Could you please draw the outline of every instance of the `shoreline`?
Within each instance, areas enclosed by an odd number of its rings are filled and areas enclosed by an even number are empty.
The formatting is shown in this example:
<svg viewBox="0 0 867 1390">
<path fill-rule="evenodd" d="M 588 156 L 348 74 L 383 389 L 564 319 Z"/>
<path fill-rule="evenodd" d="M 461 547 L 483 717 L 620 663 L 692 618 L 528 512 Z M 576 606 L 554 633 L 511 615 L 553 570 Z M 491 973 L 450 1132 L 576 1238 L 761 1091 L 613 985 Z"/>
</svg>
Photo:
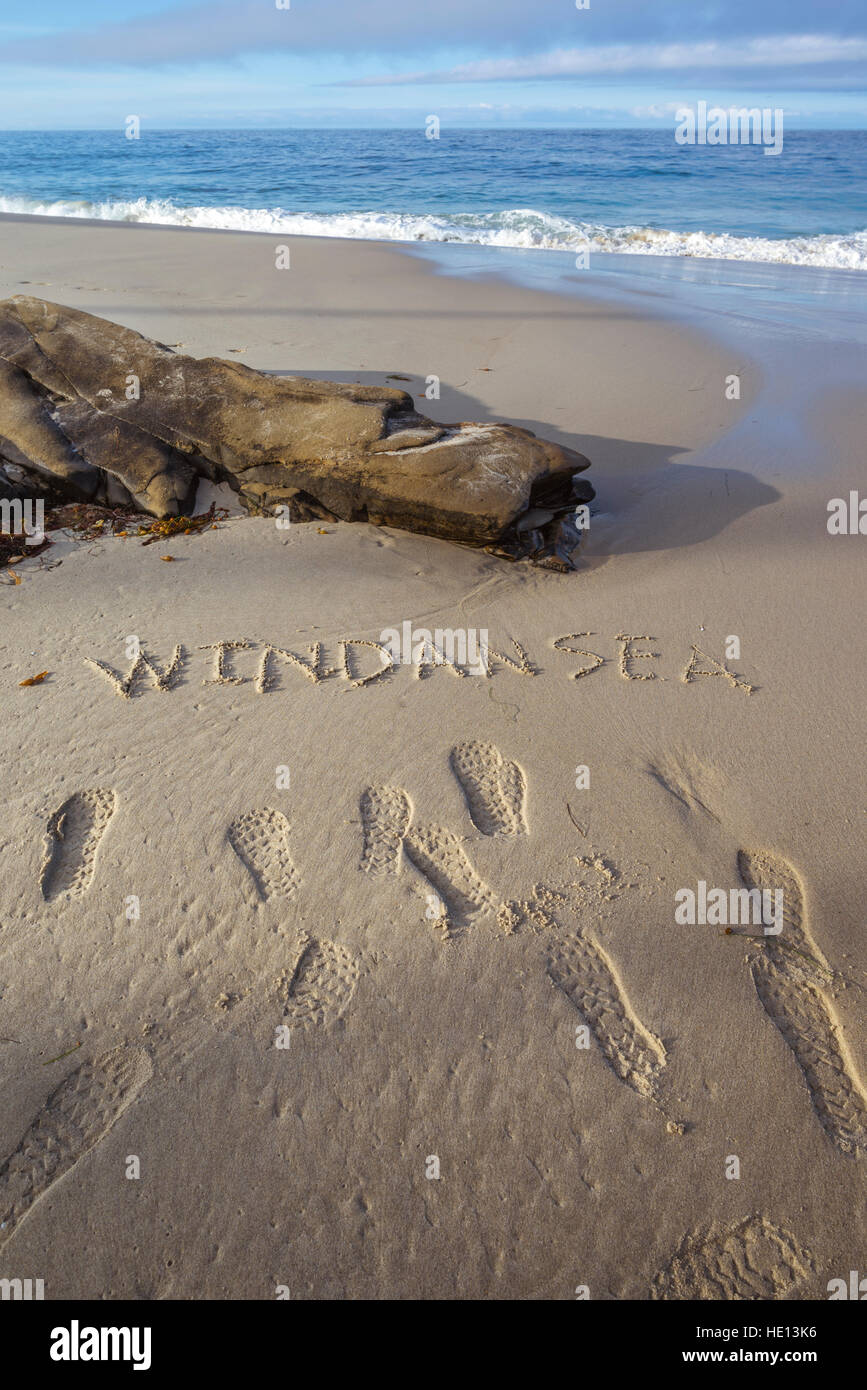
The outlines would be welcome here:
<svg viewBox="0 0 867 1390">
<path fill-rule="evenodd" d="M 546 260 L 575 261 L 576 249 L 545 247 L 521 247 L 444 239 L 345 236 L 267 229 L 206 227 L 123 219 L 0 211 L 0 223 L 32 223 L 37 225 L 105 227 L 173 233 L 184 233 L 263 238 L 321 243 L 366 244 L 406 251 L 461 256 L 479 255 L 505 259 L 542 257 Z M 805 278 L 848 281 L 854 284 L 867 283 L 867 269 L 721 257 L 592 250 L 593 261 L 639 272 L 639 267 L 645 267 L 648 274 L 661 267 L 672 274 L 678 269 L 695 272 L 706 268 L 710 277 L 722 268 L 772 277 L 803 274 Z"/>
<path fill-rule="evenodd" d="M 450 279 L 490 280 L 559 297 L 612 303 L 625 295 L 652 296 L 659 315 L 684 323 L 703 317 L 702 329 L 731 343 L 745 327 L 822 336 L 828 310 L 835 316 L 830 336 L 846 335 L 860 345 L 867 345 L 867 272 L 859 270 L 699 257 L 594 252 L 587 269 L 576 271 L 574 253 L 553 249 L 501 247 L 469 243 L 325 236 L 265 231 L 191 227 L 106 219 L 0 213 L 0 225 L 123 231 L 126 235 L 137 233 L 249 240 L 348 249 L 363 246 L 413 259 Z"/>
</svg>

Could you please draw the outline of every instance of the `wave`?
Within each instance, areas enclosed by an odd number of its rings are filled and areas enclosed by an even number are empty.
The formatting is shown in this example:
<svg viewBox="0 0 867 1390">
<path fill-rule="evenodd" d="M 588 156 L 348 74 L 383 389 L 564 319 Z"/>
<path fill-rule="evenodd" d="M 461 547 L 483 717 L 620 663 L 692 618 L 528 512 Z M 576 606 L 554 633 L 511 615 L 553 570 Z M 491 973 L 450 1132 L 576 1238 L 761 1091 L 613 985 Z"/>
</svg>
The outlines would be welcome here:
<svg viewBox="0 0 867 1390">
<path fill-rule="evenodd" d="M 323 214 L 225 206 L 179 206 L 167 199 L 41 201 L 29 198 L 0 196 L 0 212 L 210 229 L 371 240 L 449 242 L 508 248 L 720 259 L 858 270 L 867 270 L 867 230 L 846 234 L 825 234 L 779 239 L 700 231 L 689 232 L 632 225 L 613 227 L 571 220 L 532 209 L 515 209 L 492 213 L 416 214 L 364 211 Z"/>
</svg>

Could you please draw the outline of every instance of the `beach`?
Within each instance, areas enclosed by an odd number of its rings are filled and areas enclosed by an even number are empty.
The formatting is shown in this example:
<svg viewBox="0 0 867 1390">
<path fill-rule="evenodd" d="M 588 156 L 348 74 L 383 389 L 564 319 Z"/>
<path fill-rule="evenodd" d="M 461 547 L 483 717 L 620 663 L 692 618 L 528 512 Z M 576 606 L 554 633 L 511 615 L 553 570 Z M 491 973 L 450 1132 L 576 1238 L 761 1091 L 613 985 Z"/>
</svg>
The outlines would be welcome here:
<svg viewBox="0 0 867 1390">
<path fill-rule="evenodd" d="M 864 538 L 828 531 L 828 503 L 858 490 L 863 472 L 865 336 L 860 272 L 784 265 L 687 275 L 622 257 L 507 262 L 489 247 L 449 248 L 7 215 L 0 217 L 0 297 L 32 295 L 105 317 L 193 356 L 226 358 L 263 371 L 406 389 L 433 420 L 515 423 L 588 456 L 596 495 L 574 574 L 560 574 L 391 527 L 329 522 L 281 525 L 235 506 L 215 529 L 153 545 L 59 533 L 0 592 L 6 788 L 0 904 L 0 1105 L 9 1167 L 0 1176 L 3 1274 L 39 1273 L 54 1299 L 297 1299 L 828 1298 L 828 1282 L 854 1267 L 853 1230 L 863 1228 L 867 961 L 863 931 L 864 644 L 858 638 Z M 784 887 L 801 960 L 779 955 L 763 924 L 676 920 L 678 892 L 741 889 L 757 865 Z M 413 630 L 485 633 L 487 674 L 382 665 L 371 645 L 408 622 Z M 165 670 L 180 646 L 176 679 L 166 688 L 145 668 L 122 690 L 138 648 Z M 34 1179 L 33 1148 L 50 1155 Z"/>
</svg>

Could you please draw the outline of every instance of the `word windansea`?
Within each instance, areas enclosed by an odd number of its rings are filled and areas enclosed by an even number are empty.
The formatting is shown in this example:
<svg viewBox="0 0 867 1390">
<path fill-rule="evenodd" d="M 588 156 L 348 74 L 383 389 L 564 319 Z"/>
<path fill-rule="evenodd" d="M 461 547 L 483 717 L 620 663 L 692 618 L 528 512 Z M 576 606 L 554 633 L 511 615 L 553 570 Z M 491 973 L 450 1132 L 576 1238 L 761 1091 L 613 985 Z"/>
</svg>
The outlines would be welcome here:
<svg viewBox="0 0 867 1390">
<path fill-rule="evenodd" d="M 226 639 L 198 646 L 197 651 L 205 654 L 202 684 L 242 685 L 249 683 L 257 694 L 264 694 L 282 684 L 281 674 L 299 674 L 316 685 L 332 678 L 342 679 L 357 689 L 385 681 L 404 669 L 413 679 L 422 680 L 441 668 L 458 677 L 481 676 L 488 679 L 502 672 L 533 678 L 545 673 L 520 642 L 511 637 L 512 655 L 485 642 L 468 654 L 473 663 L 466 667 L 446 654 L 455 654 L 455 644 L 444 644 L 444 649 L 426 649 L 424 644 L 407 667 L 387 644 L 367 638 L 339 638 L 335 665 L 320 641 L 306 647 L 306 654 L 267 642 Z M 577 680 L 589 677 L 607 665 L 615 665 L 621 680 L 644 682 L 663 679 L 648 663 L 662 661 L 662 653 L 649 646 L 656 640 L 648 635 L 616 634 L 616 650 L 607 656 L 589 647 L 573 645 L 595 635 L 590 631 L 568 634 L 551 640 L 554 651 L 581 659 L 577 669 L 562 670 L 566 679 Z M 138 636 L 124 638 L 125 671 L 95 657 L 86 658 L 87 663 L 104 677 L 118 694 L 127 699 L 150 687 L 164 692 L 185 683 L 192 655 L 182 644 L 176 644 L 169 660 L 162 663 L 146 651 Z M 686 685 L 702 679 L 721 678 L 734 689 L 750 694 L 756 689 L 721 660 L 692 645 L 678 677 Z"/>
</svg>

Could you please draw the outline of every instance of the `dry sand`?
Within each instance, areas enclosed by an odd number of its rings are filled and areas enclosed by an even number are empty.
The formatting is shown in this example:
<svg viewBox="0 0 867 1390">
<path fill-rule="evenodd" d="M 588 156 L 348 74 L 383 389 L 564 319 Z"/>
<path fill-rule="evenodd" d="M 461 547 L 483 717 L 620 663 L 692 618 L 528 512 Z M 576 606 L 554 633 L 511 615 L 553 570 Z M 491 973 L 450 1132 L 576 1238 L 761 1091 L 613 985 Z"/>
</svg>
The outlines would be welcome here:
<svg viewBox="0 0 867 1390">
<path fill-rule="evenodd" d="M 281 1285 L 295 1298 L 572 1299 L 583 1285 L 592 1299 L 827 1297 L 827 1282 L 861 1266 L 867 1128 L 863 890 L 863 537 L 828 535 L 826 501 L 855 487 L 864 434 L 852 388 L 864 351 L 825 322 L 821 336 L 673 310 L 661 294 L 553 295 L 496 280 L 449 277 L 409 252 L 376 244 L 292 239 L 292 271 L 276 272 L 272 237 L 4 218 L 0 224 L 0 288 L 88 309 L 198 355 L 233 356 L 256 368 L 374 383 L 405 373 L 416 396 L 436 373 L 442 397 L 421 407 L 440 420 L 508 419 L 588 454 L 598 497 L 578 573 L 563 577 L 399 531 L 233 517 L 218 530 L 156 546 L 62 538 L 0 592 L 5 786 L 0 957 L 0 1276 L 45 1278 L 46 1298 L 273 1298 Z M 677 889 L 742 887 L 737 856 L 786 891 L 785 951 L 756 928 L 677 924 Z M 487 630 L 491 678 L 403 667 L 362 684 L 379 666 L 369 642 L 407 620 L 416 628 Z M 127 699 L 94 660 L 126 674 L 130 635 L 164 668 L 184 648 L 168 690 L 141 669 Z M 257 680 L 267 643 L 307 659 L 319 642 L 325 678 L 275 656 L 270 689 Z M 731 678 L 684 674 L 723 661 L 732 635 L 741 642 Z M 229 680 L 214 681 L 217 642 L 249 643 L 227 655 Z M 725 399 L 728 374 L 741 375 L 741 401 Z M 19 689 L 20 680 L 46 668 L 45 684 Z"/>
</svg>

